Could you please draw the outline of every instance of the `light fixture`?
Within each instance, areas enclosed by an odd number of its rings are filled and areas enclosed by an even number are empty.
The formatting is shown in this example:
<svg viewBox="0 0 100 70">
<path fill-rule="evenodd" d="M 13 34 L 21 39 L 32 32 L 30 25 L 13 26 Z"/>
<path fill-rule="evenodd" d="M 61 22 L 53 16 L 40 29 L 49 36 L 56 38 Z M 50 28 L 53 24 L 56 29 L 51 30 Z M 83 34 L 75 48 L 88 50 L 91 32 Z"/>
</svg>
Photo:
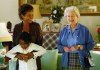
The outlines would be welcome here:
<svg viewBox="0 0 100 70">
<path fill-rule="evenodd" d="M 33 5 L 32 5 L 34 9 L 33 14 L 34 16 L 33 17 L 36 22 L 36 19 L 42 18 L 42 17 L 40 13 L 39 5 L 35 5 L 37 4 Z"/>
<path fill-rule="evenodd" d="M 2 42 L 5 42 L 12 41 L 12 37 L 9 33 L 6 27 L 6 23 L 2 22 L 0 22 L 0 64 L 1 66 L 4 62 L 5 55 L 6 51 L 6 49 L 2 44 Z"/>
</svg>

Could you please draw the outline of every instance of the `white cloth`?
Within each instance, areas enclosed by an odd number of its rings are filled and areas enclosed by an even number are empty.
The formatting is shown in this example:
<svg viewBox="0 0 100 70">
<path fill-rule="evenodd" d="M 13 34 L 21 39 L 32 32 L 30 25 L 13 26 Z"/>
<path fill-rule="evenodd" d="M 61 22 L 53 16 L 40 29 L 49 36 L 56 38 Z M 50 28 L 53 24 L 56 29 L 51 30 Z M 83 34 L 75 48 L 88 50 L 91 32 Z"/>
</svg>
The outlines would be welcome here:
<svg viewBox="0 0 100 70">
<path fill-rule="evenodd" d="M 46 51 L 43 47 L 33 43 L 31 43 L 27 49 L 24 49 L 19 45 L 16 46 L 9 51 L 7 52 L 6 56 L 12 59 L 14 59 L 14 57 L 15 57 L 17 52 L 21 53 L 26 54 L 33 51 L 34 50 L 38 52 L 33 52 L 34 56 L 34 60 L 33 58 L 30 59 L 26 62 L 22 60 L 19 60 L 19 70 L 37 70 L 36 59 L 36 57 L 43 55 Z"/>
</svg>

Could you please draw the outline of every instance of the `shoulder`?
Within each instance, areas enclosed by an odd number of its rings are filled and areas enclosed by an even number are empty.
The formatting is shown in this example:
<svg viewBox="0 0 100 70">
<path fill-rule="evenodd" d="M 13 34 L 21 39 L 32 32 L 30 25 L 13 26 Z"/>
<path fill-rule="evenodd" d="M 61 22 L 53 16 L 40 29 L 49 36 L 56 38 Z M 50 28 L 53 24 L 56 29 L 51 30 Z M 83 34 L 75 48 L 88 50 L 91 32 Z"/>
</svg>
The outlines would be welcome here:
<svg viewBox="0 0 100 70">
<path fill-rule="evenodd" d="M 19 45 L 14 46 L 11 50 L 17 50 L 17 52 L 20 48 L 21 50 L 21 46 Z"/>
<path fill-rule="evenodd" d="M 19 48 L 20 50 L 21 46 L 19 44 L 14 47 L 15 48 Z"/>
<path fill-rule="evenodd" d="M 36 47 L 34 46 L 40 46 L 34 43 L 31 43 L 30 46 Z"/>
<path fill-rule="evenodd" d="M 19 27 L 23 25 L 23 23 L 21 22 L 17 24 L 15 24 L 15 27 Z"/>
<path fill-rule="evenodd" d="M 39 44 L 31 43 L 30 46 L 30 48 L 38 48 L 43 47 L 38 45 Z"/>
<path fill-rule="evenodd" d="M 89 33 L 89 29 L 85 26 L 81 24 L 79 24 L 79 28 L 81 31 L 82 32 Z"/>
<path fill-rule="evenodd" d="M 30 25 L 31 29 L 35 29 L 35 31 L 39 29 L 40 27 L 39 23 L 34 22 L 30 23 Z"/>
<path fill-rule="evenodd" d="M 32 22 L 31 25 L 38 26 L 40 26 L 39 23 L 35 22 Z"/>
<path fill-rule="evenodd" d="M 66 26 L 62 29 L 61 30 L 60 32 L 65 32 L 69 30 L 70 28 L 69 27 L 71 26 L 68 25 Z"/>
<path fill-rule="evenodd" d="M 88 30 L 88 28 L 86 26 L 79 23 L 79 28 L 82 29 Z"/>
</svg>

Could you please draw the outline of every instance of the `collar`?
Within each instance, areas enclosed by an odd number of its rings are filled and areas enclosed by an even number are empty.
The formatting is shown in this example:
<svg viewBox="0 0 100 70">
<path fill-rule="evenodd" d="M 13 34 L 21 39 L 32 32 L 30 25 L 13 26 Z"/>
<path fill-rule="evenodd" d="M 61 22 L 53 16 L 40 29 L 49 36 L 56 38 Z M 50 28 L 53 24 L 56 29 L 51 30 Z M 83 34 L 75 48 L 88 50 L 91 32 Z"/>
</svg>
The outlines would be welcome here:
<svg viewBox="0 0 100 70">
<path fill-rule="evenodd" d="M 81 24 L 79 23 L 77 23 L 75 30 L 78 30 L 80 28 Z M 68 32 L 71 32 L 71 28 L 69 24 L 67 27 Z"/>
</svg>

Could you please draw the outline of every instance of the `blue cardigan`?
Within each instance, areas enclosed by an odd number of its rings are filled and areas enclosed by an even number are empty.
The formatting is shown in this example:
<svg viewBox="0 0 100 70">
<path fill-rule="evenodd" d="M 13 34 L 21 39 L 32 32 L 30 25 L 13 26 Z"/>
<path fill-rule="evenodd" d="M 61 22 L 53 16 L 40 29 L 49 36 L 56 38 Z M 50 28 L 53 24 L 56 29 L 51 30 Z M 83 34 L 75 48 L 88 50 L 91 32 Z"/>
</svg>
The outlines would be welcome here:
<svg viewBox="0 0 100 70">
<path fill-rule="evenodd" d="M 73 45 L 82 45 L 83 47 L 83 49 L 82 50 L 78 50 L 78 53 L 81 66 L 84 67 L 83 59 L 86 55 L 87 57 L 86 50 L 92 50 L 94 46 L 94 41 L 91 34 L 88 29 L 89 28 L 87 28 L 81 24 L 77 23 L 76 30 L 77 28 L 76 32 L 77 31 L 76 33 L 78 38 L 77 39 L 77 43 Z M 65 46 L 68 46 L 66 39 L 67 41 L 68 37 L 68 36 L 71 31 L 70 25 L 65 27 L 60 31 L 59 39 L 58 42 L 57 47 L 59 51 L 60 52 L 64 53 L 62 55 L 62 66 L 64 67 L 68 66 L 68 53 L 63 50 L 64 45 Z"/>
</svg>

